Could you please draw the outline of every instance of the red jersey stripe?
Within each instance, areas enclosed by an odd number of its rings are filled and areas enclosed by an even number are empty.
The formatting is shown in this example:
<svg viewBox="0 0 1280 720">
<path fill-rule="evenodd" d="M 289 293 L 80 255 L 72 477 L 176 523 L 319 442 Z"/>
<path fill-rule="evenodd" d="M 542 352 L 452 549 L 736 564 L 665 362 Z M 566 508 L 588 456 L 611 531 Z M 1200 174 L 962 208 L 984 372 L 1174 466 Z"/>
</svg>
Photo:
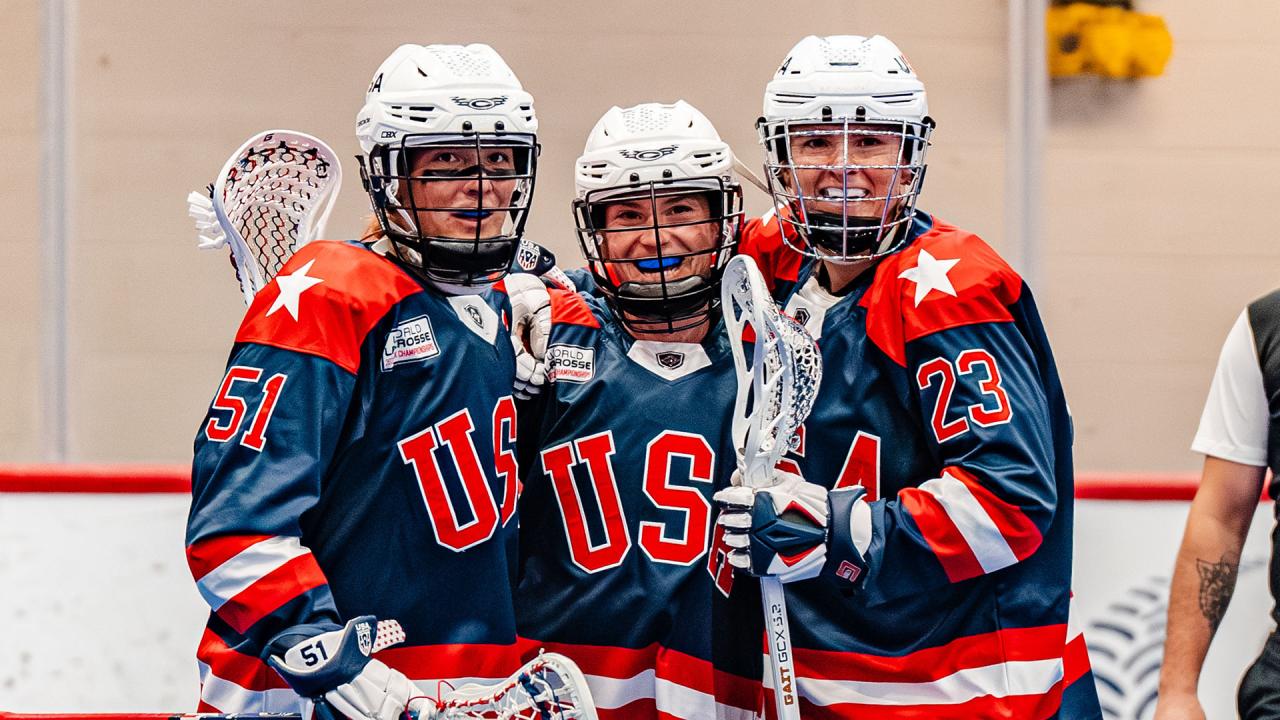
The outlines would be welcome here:
<svg viewBox="0 0 1280 720">
<path fill-rule="evenodd" d="M 900 492 L 898 497 L 901 505 L 912 517 L 930 548 L 938 559 L 951 582 L 957 582 L 985 574 L 982 566 L 960 531 L 938 500 L 929 492 L 916 488 L 906 488 Z"/>
<path fill-rule="evenodd" d="M 272 571 L 232 598 L 217 610 L 217 614 L 238 632 L 244 633 L 256 622 L 281 606 L 309 590 L 326 584 L 327 580 L 312 555 L 308 552 L 291 560 Z"/>
<path fill-rule="evenodd" d="M 268 535 L 231 535 L 204 539 L 189 545 L 186 551 L 188 563 L 194 578 L 198 581 L 210 572 L 214 570 L 252 545 L 272 537 Z"/>
<path fill-rule="evenodd" d="M 487 678 L 495 680 L 505 678 L 518 669 L 521 664 L 518 645 L 514 643 L 508 645 L 486 644 L 451 644 L 391 647 L 373 655 L 413 680 L 426 680 L 464 678 Z M 434 692 L 436 688 L 422 687 L 425 691 Z"/>
<path fill-rule="evenodd" d="M 947 466 L 943 472 L 963 482 L 997 527 L 1018 560 L 1026 559 L 1038 549 L 1043 540 L 1043 536 L 1039 529 L 1021 509 L 1004 501 L 980 483 L 974 475 L 956 466 Z"/>
<path fill-rule="evenodd" d="M 206 627 L 197 650 L 197 659 L 209 666 L 212 674 L 220 678 L 234 683 L 247 690 L 254 691 L 288 688 L 287 682 L 266 663 L 257 657 L 238 652 L 230 647 L 213 631 Z"/>
</svg>

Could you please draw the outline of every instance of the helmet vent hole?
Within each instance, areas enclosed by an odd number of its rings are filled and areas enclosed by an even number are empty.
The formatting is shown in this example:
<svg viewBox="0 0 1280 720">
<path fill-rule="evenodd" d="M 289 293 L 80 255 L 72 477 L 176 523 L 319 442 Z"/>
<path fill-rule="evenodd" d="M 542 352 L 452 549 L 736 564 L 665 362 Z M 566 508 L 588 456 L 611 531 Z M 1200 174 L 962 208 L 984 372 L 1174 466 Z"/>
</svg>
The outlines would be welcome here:
<svg viewBox="0 0 1280 720">
<path fill-rule="evenodd" d="M 432 54 L 454 75 L 460 77 L 479 77 L 491 74 L 490 64 L 487 59 L 457 48 L 431 48 Z"/>
<path fill-rule="evenodd" d="M 855 47 L 834 45 L 824 38 L 821 45 L 824 60 L 831 66 L 855 67 L 862 64 L 865 60 L 864 44 Z"/>
</svg>

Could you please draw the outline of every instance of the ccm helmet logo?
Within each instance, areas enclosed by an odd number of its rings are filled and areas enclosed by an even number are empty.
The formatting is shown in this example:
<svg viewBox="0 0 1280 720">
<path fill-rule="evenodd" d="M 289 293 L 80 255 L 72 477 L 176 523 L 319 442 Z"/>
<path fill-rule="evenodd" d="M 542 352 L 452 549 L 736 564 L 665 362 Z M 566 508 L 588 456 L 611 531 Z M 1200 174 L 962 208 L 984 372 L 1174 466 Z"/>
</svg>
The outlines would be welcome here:
<svg viewBox="0 0 1280 720">
<path fill-rule="evenodd" d="M 457 104 L 475 110 L 487 110 L 502 105 L 508 100 L 508 96 L 500 96 L 489 98 L 472 98 L 452 97 L 451 100 Z"/>
<path fill-rule="evenodd" d="M 381 132 L 381 139 L 391 139 L 397 137 L 397 131 L 393 130 L 385 130 Z"/>
<path fill-rule="evenodd" d="M 659 148 L 642 150 L 619 150 L 620 154 L 625 158 L 643 161 L 652 161 L 664 157 L 673 153 L 678 149 L 678 145 L 671 145 Z"/>
</svg>

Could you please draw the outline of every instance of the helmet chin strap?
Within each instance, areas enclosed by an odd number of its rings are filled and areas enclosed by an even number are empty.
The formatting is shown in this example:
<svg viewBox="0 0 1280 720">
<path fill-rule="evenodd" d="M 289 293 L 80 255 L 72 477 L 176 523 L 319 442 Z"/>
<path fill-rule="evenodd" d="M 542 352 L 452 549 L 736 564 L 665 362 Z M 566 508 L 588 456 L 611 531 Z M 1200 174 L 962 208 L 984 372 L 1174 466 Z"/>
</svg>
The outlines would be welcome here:
<svg viewBox="0 0 1280 720">
<path fill-rule="evenodd" d="M 396 243 L 383 235 L 373 244 L 372 249 L 380 255 L 397 257 L 412 268 L 421 268 L 422 262 L 421 254 L 414 250 Z M 478 295 L 490 289 L 497 282 L 484 282 L 468 285 L 449 283 L 429 277 L 424 273 L 415 273 L 424 281 L 432 287 L 443 294 L 452 296 L 471 295 Z"/>
<path fill-rule="evenodd" d="M 807 233 L 809 242 L 820 251 L 836 256 L 842 260 L 857 260 L 852 256 L 875 253 L 884 243 L 882 218 L 847 217 L 834 214 L 810 212 L 807 215 L 808 224 Z M 896 227 L 890 233 L 896 232 Z"/>
</svg>

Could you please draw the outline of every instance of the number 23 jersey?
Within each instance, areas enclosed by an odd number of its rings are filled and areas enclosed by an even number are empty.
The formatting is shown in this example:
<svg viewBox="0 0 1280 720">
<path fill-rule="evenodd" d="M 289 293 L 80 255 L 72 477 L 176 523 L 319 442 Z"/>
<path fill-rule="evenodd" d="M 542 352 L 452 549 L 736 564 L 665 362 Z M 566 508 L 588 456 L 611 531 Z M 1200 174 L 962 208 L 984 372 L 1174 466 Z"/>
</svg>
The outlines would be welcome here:
<svg viewBox="0 0 1280 720">
<path fill-rule="evenodd" d="M 871 717 L 1049 717 L 1058 714 L 1065 687 L 1089 671 L 1081 636 L 1068 632 L 1073 492 L 1071 422 L 1053 358 L 1030 292 L 1017 275 L 981 238 L 919 213 L 904 248 L 878 261 L 837 297 L 817 282 L 822 267 L 791 252 L 781 243 L 776 222 L 750 222 L 742 251 L 758 257 L 787 313 L 806 326 L 823 353 L 823 376 L 814 409 L 804 425 L 800 447 L 783 460 L 807 479 L 830 488 L 865 486 L 867 503 L 833 507 L 832 537 L 822 577 L 786 586 L 804 716 L 818 718 Z M 1097 717 L 1097 699 L 1063 704 L 1064 717 Z M 1092 694 L 1091 681 L 1077 684 L 1078 693 Z"/>
</svg>

